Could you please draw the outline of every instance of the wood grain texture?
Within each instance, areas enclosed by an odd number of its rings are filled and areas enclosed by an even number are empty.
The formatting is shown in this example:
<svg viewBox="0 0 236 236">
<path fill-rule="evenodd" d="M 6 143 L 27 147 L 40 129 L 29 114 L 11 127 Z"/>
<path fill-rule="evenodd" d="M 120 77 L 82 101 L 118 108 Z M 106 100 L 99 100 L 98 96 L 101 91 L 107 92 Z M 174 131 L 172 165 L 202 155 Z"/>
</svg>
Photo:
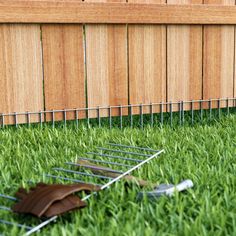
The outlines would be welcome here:
<svg viewBox="0 0 236 236">
<path fill-rule="evenodd" d="M 235 38 L 234 33 L 234 26 L 204 26 L 204 54 L 203 91 L 203 98 L 206 99 L 224 98 L 229 97 L 233 97 L 234 63 L 234 42 Z M 213 4 L 232 5 L 236 4 L 234 0 L 205 0 L 204 3 L 207 4 Z M 226 102 L 221 102 L 221 106 L 226 106 Z M 216 102 L 211 105 L 214 107 L 218 107 Z"/>
<path fill-rule="evenodd" d="M 0 0 L 0 23 L 7 23 L 78 23 L 130 23 L 135 24 L 139 23 L 152 24 L 236 24 L 236 6 L 199 5 L 183 5 L 147 4 L 135 4 L 115 1 L 117 3 L 89 3 L 77 1 L 64 1 L 60 0 L 56 1 L 28 1 Z M 214 2 L 214 1 L 209 1 L 209 3 Z"/>
<path fill-rule="evenodd" d="M 173 102 L 185 101 L 202 99 L 202 26 L 176 25 L 172 25 L 167 27 L 167 89 L 167 100 Z M 201 4 L 203 0 L 167 0 L 167 4 Z M 179 110 L 179 107 L 177 104 L 172 106 L 174 111 Z M 190 104 L 184 105 L 184 109 L 190 109 Z"/>
<path fill-rule="evenodd" d="M 128 104 L 128 91 L 127 68 L 127 30 L 125 25 L 98 25 L 86 25 L 86 56 L 87 78 L 87 95 L 88 107 L 126 105 Z M 119 115 L 120 113 L 119 108 L 112 108 L 112 115 Z M 100 111 L 100 116 L 108 116 L 108 110 L 106 109 Z M 89 111 L 89 117 L 97 117 L 97 111 Z M 122 114 L 127 115 L 127 109 L 123 109 Z"/>
<path fill-rule="evenodd" d="M 42 25 L 42 30 L 43 52 L 44 63 L 45 107 L 46 110 L 53 110 L 81 108 L 86 107 L 85 82 L 84 69 L 83 36 L 83 30 L 81 25 L 69 25 L 71 24 L 63 25 L 58 24 L 56 25 Z M 64 115 L 62 112 L 55 114 L 55 120 L 60 120 L 64 119 Z M 66 119 L 75 119 L 75 112 L 67 112 Z M 85 112 L 79 113 L 79 118 L 85 118 Z M 47 120 L 51 120 L 53 115 L 49 114 L 47 116 Z"/>
<path fill-rule="evenodd" d="M 43 110 L 43 89 L 42 87 L 43 83 L 40 36 L 40 26 L 28 24 L 27 25 L 19 24 L 18 25 L 12 24 L 0 24 L 0 79 L 1 83 L 0 90 L 1 97 L 0 104 L 0 113 L 27 112 L 35 112 Z M 5 117 L 4 122 L 6 124 L 15 124 L 15 117 L 10 117 Z M 17 116 L 17 123 L 27 123 L 27 116 Z M 35 122 L 39 121 L 39 114 L 35 115 L 30 115 L 30 122 Z"/>
<path fill-rule="evenodd" d="M 150 25 L 128 25 L 129 51 L 129 100 L 130 104 L 146 104 L 162 102 L 166 102 L 166 26 Z M 154 3 L 165 3 L 165 0 L 129 0 L 129 3 L 145 3 L 149 4 Z M 147 105 L 143 109 L 143 113 L 149 113 L 150 109 Z M 160 106 L 153 106 L 153 112 L 157 112 L 160 110 Z M 141 110 L 138 108 L 134 108 L 133 111 L 134 114 L 138 114 Z"/>
</svg>

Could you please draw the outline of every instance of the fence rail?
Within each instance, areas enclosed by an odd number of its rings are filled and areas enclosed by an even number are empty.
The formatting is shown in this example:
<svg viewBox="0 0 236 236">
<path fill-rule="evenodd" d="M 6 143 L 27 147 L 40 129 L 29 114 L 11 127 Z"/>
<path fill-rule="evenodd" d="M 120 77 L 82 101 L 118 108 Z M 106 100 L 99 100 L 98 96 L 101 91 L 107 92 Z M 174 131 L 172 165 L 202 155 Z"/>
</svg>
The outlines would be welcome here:
<svg viewBox="0 0 236 236">
<path fill-rule="evenodd" d="M 40 0 L 38 1 L 7 1 L 0 2 L 0 22 L 3 23 L 99 23 L 146 24 L 235 24 L 236 20 L 236 6 L 205 5 L 195 4 L 196 5 L 154 4 L 119 2 L 110 3 L 98 2 L 61 1 Z M 182 1 L 173 1 L 174 4 Z"/>
<path fill-rule="evenodd" d="M 133 104 L 167 104 L 171 102 L 172 106 L 152 106 L 152 113 L 174 112 L 179 110 L 179 101 L 206 100 L 236 97 L 235 68 L 235 56 L 236 50 L 235 41 L 236 8 L 234 0 L 220 0 L 213 3 L 209 0 L 163 0 L 153 1 L 135 0 L 107 2 L 100 3 L 95 0 L 76 1 L 50 0 L 13 1 L 0 1 L 0 107 L 0 113 L 16 115 L 3 115 L 4 125 L 26 123 L 63 120 L 67 120 L 128 115 L 132 106 L 132 114 L 140 114 L 140 107 Z M 198 104 L 185 104 L 184 110 L 199 109 Z M 232 101 L 220 101 L 220 108 L 233 106 Z M 142 114 L 150 113 L 149 107 L 143 105 Z M 68 111 L 78 108 L 83 109 L 78 113 Z M 202 102 L 202 109 L 207 109 L 209 104 Z M 212 109 L 218 107 L 218 103 L 212 102 Z M 113 107 L 109 109 L 97 109 L 97 107 Z M 46 114 L 41 116 L 33 113 L 41 114 L 42 110 Z M 66 110 L 67 112 L 56 112 L 56 110 Z M 21 113 L 27 115 L 17 115 Z"/>
</svg>

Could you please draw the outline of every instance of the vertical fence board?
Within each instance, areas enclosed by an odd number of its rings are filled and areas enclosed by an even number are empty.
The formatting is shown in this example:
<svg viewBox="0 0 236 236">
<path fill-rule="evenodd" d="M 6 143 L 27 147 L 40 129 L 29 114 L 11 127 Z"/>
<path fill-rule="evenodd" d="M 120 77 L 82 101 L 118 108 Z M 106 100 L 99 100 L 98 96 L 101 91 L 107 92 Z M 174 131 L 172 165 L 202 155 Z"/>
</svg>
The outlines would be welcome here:
<svg viewBox="0 0 236 236">
<path fill-rule="evenodd" d="M 176 25 L 169 25 L 167 28 L 167 97 L 168 101 L 173 101 L 177 102 L 183 100 L 193 100 L 202 99 L 202 26 Z M 167 0 L 167 4 L 201 4 L 203 0 Z M 178 110 L 178 105 L 173 105 L 173 111 Z M 186 104 L 184 109 L 189 109 L 191 104 Z"/>
<path fill-rule="evenodd" d="M 204 67 L 203 80 L 203 99 L 212 99 L 226 97 L 233 97 L 234 63 L 234 26 L 204 26 L 204 59 L 203 63 Z M 204 4 L 213 4 L 232 5 L 236 4 L 234 0 L 204 0 Z M 216 102 L 212 102 L 212 107 L 216 107 L 218 106 Z M 226 102 L 221 102 L 222 107 L 226 106 Z"/>
<path fill-rule="evenodd" d="M 0 79 L 1 83 L 0 90 L 1 97 L 0 104 L 0 113 L 25 112 L 27 111 L 32 112 L 43 110 L 43 91 L 42 87 L 43 83 L 41 54 L 40 31 L 40 25 L 25 24 L 0 24 Z M 15 124 L 15 117 L 5 117 L 4 122 L 7 124 Z M 27 123 L 27 117 L 25 116 L 17 116 L 17 123 Z M 30 122 L 39 122 L 39 115 L 30 115 Z"/>
<path fill-rule="evenodd" d="M 166 102 L 166 26 L 162 25 L 161 26 L 155 25 L 129 25 L 128 28 L 129 52 L 129 100 L 130 104 L 145 104 L 162 102 Z M 166 0 L 129 0 L 129 3 L 166 3 Z M 158 106 L 153 106 L 153 112 L 158 112 L 161 108 Z M 148 107 L 144 107 L 143 112 L 148 113 L 150 109 Z M 139 108 L 135 108 L 132 113 L 136 114 L 139 113 Z"/>
<path fill-rule="evenodd" d="M 86 57 L 87 79 L 87 95 L 88 107 L 123 105 L 128 105 L 128 92 L 127 69 L 127 29 L 125 25 L 90 24 L 85 26 L 86 31 Z M 89 117 L 97 117 L 97 111 L 89 111 Z M 100 115 L 103 116 L 108 116 L 108 110 L 101 110 Z M 119 109 L 112 109 L 112 115 L 119 115 Z M 124 109 L 122 113 L 123 115 L 127 114 L 127 109 Z M 97 0 L 87 0 L 86 1 L 94 2 Z M 125 0 L 121 0 L 121 2 L 125 2 Z"/>
<path fill-rule="evenodd" d="M 69 25 L 52 24 L 48 25 L 42 25 L 43 55 L 44 61 L 45 107 L 47 111 L 53 109 L 55 110 L 81 108 L 86 107 L 85 86 L 84 69 L 83 34 L 83 30 L 82 25 L 77 24 L 75 25 Z M 60 120 L 64 119 L 64 112 L 60 112 L 55 114 L 55 120 Z M 75 119 L 75 112 L 67 112 L 66 119 Z M 85 111 L 79 113 L 79 118 L 85 118 Z M 46 114 L 47 121 L 52 120 L 52 114 Z"/>
</svg>

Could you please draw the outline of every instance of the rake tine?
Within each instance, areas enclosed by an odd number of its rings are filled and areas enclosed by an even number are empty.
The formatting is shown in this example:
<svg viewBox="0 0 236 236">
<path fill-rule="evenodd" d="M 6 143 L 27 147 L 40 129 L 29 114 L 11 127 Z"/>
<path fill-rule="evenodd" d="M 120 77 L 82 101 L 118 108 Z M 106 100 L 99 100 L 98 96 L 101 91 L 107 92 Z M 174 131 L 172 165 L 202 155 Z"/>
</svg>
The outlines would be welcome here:
<svg viewBox="0 0 236 236">
<path fill-rule="evenodd" d="M 75 171 L 67 169 L 61 168 L 56 168 L 58 167 L 54 168 L 53 169 L 53 170 L 65 172 L 70 173 L 81 175 L 93 177 L 98 178 L 107 179 L 111 179 L 113 178 L 101 175 L 92 174 L 83 172 Z"/>
<path fill-rule="evenodd" d="M 119 159 L 124 160 L 138 162 L 142 162 L 143 160 L 131 158 L 122 157 L 120 156 L 115 156 L 107 154 L 92 152 L 87 152 L 87 154 L 101 156 L 115 159 Z"/>
<path fill-rule="evenodd" d="M 141 153 L 131 152 L 121 150 L 117 150 L 100 147 L 97 147 L 97 149 L 105 151 L 115 152 L 128 154 L 133 155 L 141 156 L 150 157 L 150 155 Z"/>
<path fill-rule="evenodd" d="M 12 211 L 11 208 L 3 206 L 0 206 L 0 210 L 11 211 Z"/>
<path fill-rule="evenodd" d="M 117 162 L 113 162 L 100 160 L 90 158 L 80 157 L 78 157 L 82 160 L 88 160 L 89 161 L 101 163 L 115 165 L 119 166 L 130 167 L 128 168 L 133 167 L 131 165 L 123 164 Z"/>
<path fill-rule="evenodd" d="M 18 199 L 14 197 L 2 194 L 0 194 L 0 197 L 3 198 L 14 201 L 17 201 Z"/>
<path fill-rule="evenodd" d="M 112 143 L 107 143 L 108 145 L 113 146 L 122 147 L 126 148 L 130 148 L 140 150 L 153 152 L 157 152 L 160 150 L 155 150 L 150 148 L 146 148 L 133 146 L 120 144 Z"/>
<path fill-rule="evenodd" d="M 76 182 L 77 183 L 90 184 L 94 185 L 101 186 L 101 185 L 89 182 L 86 182 L 79 180 L 71 178 L 61 177 L 63 176 L 57 176 L 49 174 L 45 174 L 45 177 L 56 179 L 60 179 L 68 181 Z"/>
<path fill-rule="evenodd" d="M 123 172 L 120 171 L 107 168 L 97 167 L 88 165 L 78 164 L 79 163 L 66 162 L 65 164 L 76 166 L 87 168 L 92 169 L 98 170 L 105 171 L 109 172 L 122 174 Z"/>
<path fill-rule="evenodd" d="M 0 219 L 0 223 L 8 225 L 16 226 L 20 228 L 24 228 L 28 230 L 30 230 L 34 228 L 32 227 L 21 224 L 15 223 L 8 221 Z"/>
</svg>

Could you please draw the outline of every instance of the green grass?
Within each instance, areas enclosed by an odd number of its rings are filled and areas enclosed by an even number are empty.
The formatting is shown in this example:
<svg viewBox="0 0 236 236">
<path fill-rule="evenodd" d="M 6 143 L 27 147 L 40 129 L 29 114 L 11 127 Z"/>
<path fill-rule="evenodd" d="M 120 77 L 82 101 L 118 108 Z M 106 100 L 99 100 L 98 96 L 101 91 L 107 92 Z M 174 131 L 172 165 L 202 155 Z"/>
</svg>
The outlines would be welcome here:
<svg viewBox="0 0 236 236">
<path fill-rule="evenodd" d="M 95 127 L 88 130 L 83 124 L 76 130 L 73 125 L 68 125 L 66 129 L 60 127 L 53 129 L 47 125 L 42 129 L 35 127 L 30 128 L 24 127 L 15 128 L 11 127 L 0 130 L 0 180 L 1 192 L 12 196 L 19 186 L 29 186 L 27 180 L 51 182 L 42 175 L 51 172 L 51 168 L 56 166 L 65 167 L 64 161 L 76 161 L 76 155 L 82 155 L 89 150 L 95 150 L 95 146 L 105 146 L 108 141 L 126 144 L 149 147 L 156 149 L 165 148 L 165 153 L 135 174 L 145 179 L 149 179 L 157 183 L 175 183 L 188 178 L 193 180 L 194 188 L 184 193 L 175 194 L 172 198 L 163 197 L 154 202 L 150 202 L 146 199 L 142 202 L 136 202 L 136 195 L 140 190 L 136 185 L 127 190 L 121 181 L 115 185 L 89 200 L 88 207 L 80 211 L 71 213 L 59 219 L 56 224 L 52 224 L 41 231 L 41 235 L 148 235 L 236 235 L 236 163 L 235 159 L 236 151 L 236 116 L 223 117 L 219 122 L 180 126 L 173 128 L 169 126 L 151 128 L 146 125 L 143 130 L 136 128 L 112 129 Z M 30 219 L 20 217 L 0 210 L 0 218 L 22 222 Z M 7 235 L 18 235 L 24 231 L 13 227 L 6 227 L 0 224 L 0 231 Z M 0 198 L 0 205 L 7 203 Z M 67 175 L 73 177 L 77 176 Z"/>
</svg>

